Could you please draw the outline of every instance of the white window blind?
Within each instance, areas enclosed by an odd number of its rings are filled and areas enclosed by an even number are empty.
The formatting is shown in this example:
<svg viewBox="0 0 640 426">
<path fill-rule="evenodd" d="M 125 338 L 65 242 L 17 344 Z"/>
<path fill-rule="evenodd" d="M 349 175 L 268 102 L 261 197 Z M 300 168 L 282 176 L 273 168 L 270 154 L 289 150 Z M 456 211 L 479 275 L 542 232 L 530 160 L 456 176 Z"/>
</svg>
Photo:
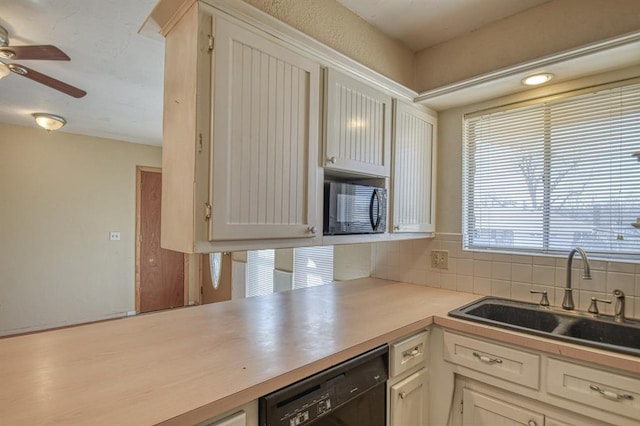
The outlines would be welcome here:
<svg viewBox="0 0 640 426">
<path fill-rule="evenodd" d="M 467 115 L 464 120 L 464 182 L 463 231 L 465 248 L 507 251 L 564 252 L 579 245 L 587 251 L 611 255 L 640 255 L 640 231 L 631 225 L 640 215 L 640 164 L 632 154 L 640 150 L 640 83 L 631 84 L 500 111 Z"/>
<path fill-rule="evenodd" d="M 293 289 L 316 286 L 333 282 L 333 246 L 319 246 L 315 247 L 294 248 L 294 264 Z"/>
<path fill-rule="evenodd" d="M 247 256 L 246 274 L 245 293 L 246 297 L 250 297 L 271 294 L 274 290 L 274 278 L 273 278 L 275 262 L 275 253 L 273 249 L 248 251 Z"/>
</svg>

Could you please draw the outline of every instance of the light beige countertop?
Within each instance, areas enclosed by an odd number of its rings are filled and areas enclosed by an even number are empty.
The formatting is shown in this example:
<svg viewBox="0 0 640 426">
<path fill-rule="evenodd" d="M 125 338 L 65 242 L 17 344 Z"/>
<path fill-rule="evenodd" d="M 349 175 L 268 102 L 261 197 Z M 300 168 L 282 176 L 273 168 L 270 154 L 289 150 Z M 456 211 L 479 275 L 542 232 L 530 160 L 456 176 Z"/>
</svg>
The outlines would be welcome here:
<svg viewBox="0 0 640 426">
<path fill-rule="evenodd" d="M 640 358 L 592 349 L 480 325 L 447 317 L 447 312 L 481 296 L 371 278 L 252 298 L 144 315 L 123 319 L 21 336 L 0 339 L 0 425 L 48 424 L 139 425 L 162 423 L 191 424 L 215 416 L 375 347 L 436 323 L 449 328 L 553 353 L 561 354 L 633 372 L 640 372 Z"/>
</svg>

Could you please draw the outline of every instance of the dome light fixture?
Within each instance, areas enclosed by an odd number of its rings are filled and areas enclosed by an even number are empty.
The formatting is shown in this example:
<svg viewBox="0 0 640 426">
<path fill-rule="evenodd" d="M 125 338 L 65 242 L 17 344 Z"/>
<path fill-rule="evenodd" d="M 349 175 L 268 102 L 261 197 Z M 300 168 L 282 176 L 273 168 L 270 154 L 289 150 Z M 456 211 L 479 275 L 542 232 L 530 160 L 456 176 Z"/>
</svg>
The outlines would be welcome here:
<svg viewBox="0 0 640 426">
<path fill-rule="evenodd" d="M 39 126 L 48 131 L 57 130 L 63 127 L 66 123 L 66 121 L 63 117 L 47 113 L 34 113 L 32 115 Z"/>
<path fill-rule="evenodd" d="M 533 86 L 542 84 L 547 82 L 551 80 L 554 76 L 553 74 L 549 73 L 537 73 L 539 74 L 534 74 L 527 77 L 522 80 L 522 84 L 529 86 Z"/>
</svg>

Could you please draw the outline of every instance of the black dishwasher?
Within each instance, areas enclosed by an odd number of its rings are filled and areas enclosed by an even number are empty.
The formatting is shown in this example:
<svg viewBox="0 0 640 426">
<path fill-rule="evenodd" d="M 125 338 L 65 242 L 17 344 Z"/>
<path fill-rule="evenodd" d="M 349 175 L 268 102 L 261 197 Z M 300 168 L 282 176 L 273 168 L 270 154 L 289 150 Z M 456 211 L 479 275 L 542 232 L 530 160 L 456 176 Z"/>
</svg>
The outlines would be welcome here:
<svg viewBox="0 0 640 426">
<path fill-rule="evenodd" d="M 388 377 L 388 346 L 385 345 L 349 360 L 260 398 L 259 403 L 260 426 L 303 426 L 307 425 L 322 426 L 384 426 L 386 421 L 386 381 Z"/>
</svg>

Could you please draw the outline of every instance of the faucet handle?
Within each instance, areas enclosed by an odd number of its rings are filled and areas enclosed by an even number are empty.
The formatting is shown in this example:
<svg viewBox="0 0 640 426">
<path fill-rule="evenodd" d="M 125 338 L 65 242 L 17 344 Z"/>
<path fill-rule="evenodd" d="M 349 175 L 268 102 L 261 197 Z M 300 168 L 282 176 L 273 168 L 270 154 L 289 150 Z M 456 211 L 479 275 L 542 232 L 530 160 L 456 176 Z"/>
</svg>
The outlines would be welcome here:
<svg viewBox="0 0 640 426">
<path fill-rule="evenodd" d="M 547 295 L 547 291 L 540 291 L 530 290 L 530 293 L 535 294 L 540 294 L 542 295 L 541 299 L 539 303 L 540 306 L 546 307 L 550 306 L 550 304 Z"/>
<path fill-rule="evenodd" d="M 588 312 L 592 314 L 597 315 L 599 314 L 599 310 L 597 304 L 598 302 L 610 304 L 613 302 L 610 300 L 606 300 L 598 299 L 595 297 L 591 297 L 591 303 L 588 309 Z"/>
<path fill-rule="evenodd" d="M 618 289 L 614 289 L 612 293 L 615 298 L 616 296 L 616 303 L 614 309 L 614 322 L 625 322 L 625 296 L 624 292 Z"/>
</svg>

